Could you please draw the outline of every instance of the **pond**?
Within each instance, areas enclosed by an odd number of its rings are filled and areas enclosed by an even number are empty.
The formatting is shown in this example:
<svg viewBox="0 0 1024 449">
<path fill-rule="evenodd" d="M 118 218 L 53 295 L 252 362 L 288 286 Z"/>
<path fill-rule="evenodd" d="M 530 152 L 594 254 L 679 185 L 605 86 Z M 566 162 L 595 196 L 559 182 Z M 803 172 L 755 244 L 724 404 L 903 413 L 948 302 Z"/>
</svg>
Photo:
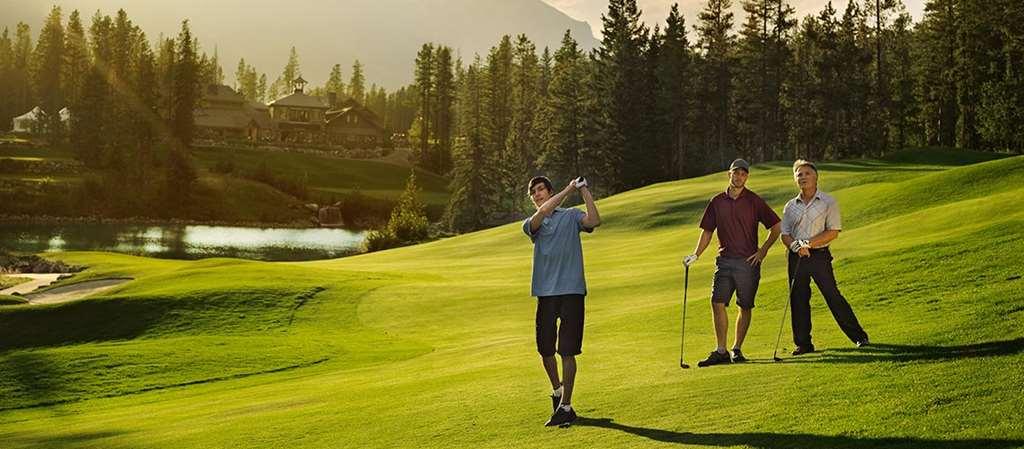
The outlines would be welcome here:
<svg viewBox="0 0 1024 449">
<path fill-rule="evenodd" d="M 217 257 L 229 257 L 268 261 L 295 261 L 335 258 L 359 253 L 365 238 L 365 232 L 334 228 L 291 229 L 287 228 L 263 228 L 193 225 L 140 225 L 117 223 L 72 223 L 50 224 L 0 223 L 0 248 L 20 252 L 33 253 L 67 251 L 105 251 L 159 258 L 194 259 Z"/>
</svg>

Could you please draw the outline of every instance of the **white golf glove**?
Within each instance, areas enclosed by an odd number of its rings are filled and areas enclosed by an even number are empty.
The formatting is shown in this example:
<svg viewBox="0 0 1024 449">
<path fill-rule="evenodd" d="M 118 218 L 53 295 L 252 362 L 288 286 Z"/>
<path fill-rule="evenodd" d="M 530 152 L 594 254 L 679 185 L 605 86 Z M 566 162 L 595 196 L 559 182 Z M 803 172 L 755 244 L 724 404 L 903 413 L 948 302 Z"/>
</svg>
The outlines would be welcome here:
<svg viewBox="0 0 1024 449">
<path fill-rule="evenodd" d="M 811 249 L 809 240 L 794 240 L 791 244 L 789 248 L 794 253 L 798 252 L 801 248 L 805 247 Z"/>
<path fill-rule="evenodd" d="M 573 180 L 573 181 L 575 188 L 579 189 L 588 186 L 586 179 L 581 176 L 577 178 Z"/>
<path fill-rule="evenodd" d="M 685 257 L 683 261 L 684 265 L 688 267 L 698 260 L 698 256 L 696 254 L 692 254 L 690 255 Z"/>
</svg>

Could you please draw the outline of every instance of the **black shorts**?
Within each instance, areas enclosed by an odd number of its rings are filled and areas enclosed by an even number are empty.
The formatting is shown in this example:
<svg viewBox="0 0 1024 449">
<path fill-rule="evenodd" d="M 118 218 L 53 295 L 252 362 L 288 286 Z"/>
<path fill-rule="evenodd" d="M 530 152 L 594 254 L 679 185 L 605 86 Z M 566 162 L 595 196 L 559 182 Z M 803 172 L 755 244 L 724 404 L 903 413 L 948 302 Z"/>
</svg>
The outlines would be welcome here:
<svg viewBox="0 0 1024 449">
<path fill-rule="evenodd" d="M 744 258 L 735 258 L 717 257 L 716 262 L 716 270 L 714 276 L 712 288 L 712 303 L 721 303 L 728 305 L 734 292 L 735 293 L 737 305 L 745 309 L 750 309 L 754 308 L 754 302 L 760 279 L 760 265 L 752 266 Z"/>
<path fill-rule="evenodd" d="M 563 356 L 571 356 L 580 354 L 582 345 L 584 318 L 584 295 L 572 294 L 570 295 L 544 296 L 538 297 L 536 316 L 536 342 L 537 350 L 543 357 L 553 356 L 556 352 L 556 333 L 557 335 L 557 353 Z M 556 320 L 561 321 L 556 325 Z"/>
</svg>

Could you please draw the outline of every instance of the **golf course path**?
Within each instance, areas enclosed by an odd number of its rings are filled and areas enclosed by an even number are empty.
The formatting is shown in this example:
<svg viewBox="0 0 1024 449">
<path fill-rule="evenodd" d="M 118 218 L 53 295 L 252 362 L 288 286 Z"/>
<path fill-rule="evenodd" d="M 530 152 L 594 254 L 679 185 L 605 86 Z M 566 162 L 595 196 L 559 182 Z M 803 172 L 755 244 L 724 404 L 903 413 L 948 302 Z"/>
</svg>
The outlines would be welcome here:
<svg viewBox="0 0 1024 449">
<path fill-rule="evenodd" d="M 78 299 L 113 288 L 119 285 L 132 280 L 131 278 L 110 278 L 105 279 L 86 281 L 71 285 L 55 288 L 47 291 L 34 294 L 30 294 L 23 296 L 32 304 L 51 304 L 71 301 Z"/>
<path fill-rule="evenodd" d="M 33 291 L 39 288 L 47 286 L 58 280 L 62 273 L 27 273 L 25 274 L 19 273 L 12 276 L 23 278 L 31 278 L 32 281 L 25 282 L 0 291 L 0 295 L 25 294 Z"/>
</svg>

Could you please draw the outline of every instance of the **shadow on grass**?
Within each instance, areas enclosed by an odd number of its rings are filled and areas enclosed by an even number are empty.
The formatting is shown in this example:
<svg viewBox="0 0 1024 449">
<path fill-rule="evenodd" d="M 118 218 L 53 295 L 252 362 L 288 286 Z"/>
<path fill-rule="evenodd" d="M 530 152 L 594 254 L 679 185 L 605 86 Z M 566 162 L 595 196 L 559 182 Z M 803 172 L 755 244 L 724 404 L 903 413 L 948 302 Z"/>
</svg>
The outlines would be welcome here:
<svg viewBox="0 0 1024 449">
<path fill-rule="evenodd" d="M 99 441 L 118 436 L 127 432 L 103 431 L 96 432 L 83 432 L 67 434 L 61 434 L 39 437 L 14 437 L 9 440 L 10 444 L 28 447 L 42 447 L 65 448 L 90 447 L 100 447 L 114 449 L 126 446 L 112 444 L 108 441 Z"/>
<path fill-rule="evenodd" d="M 846 348 L 822 351 L 818 357 L 802 359 L 784 358 L 785 363 L 859 363 L 886 362 L 944 361 L 973 358 L 1004 356 L 1024 353 L 1024 336 L 1009 340 L 995 341 L 964 345 L 947 346 L 912 345 L 875 343 L 863 348 Z"/>
<path fill-rule="evenodd" d="M 943 440 L 906 437 L 867 437 L 772 433 L 757 432 L 753 433 L 702 433 L 680 432 L 633 426 L 617 423 L 612 418 L 594 418 L 580 417 L 573 425 L 604 428 L 620 431 L 657 441 L 668 443 L 722 447 L 742 446 L 760 449 L 788 449 L 793 448 L 820 449 L 866 449 L 870 448 L 945 449 L 972 449 L 981 448 L 990 449 L 1017 448 L 1024 445 L 1024 440 L 978 439 L 952 440 Z"/>
<path fill-rule="evenodd" d="M 53 404 L 59 402 L 64 390 L 62 382 L 58 375 L 59 368 L 50 358 L 31 351 L 11 353 L 0 358 L 0 372 L 3 376 L 0 380 L 0 388 L 6 393 L 0 400 L 0 411 L 7 409 L 13 404 L 29 403 L 36 404 Z"/>
</svg>

